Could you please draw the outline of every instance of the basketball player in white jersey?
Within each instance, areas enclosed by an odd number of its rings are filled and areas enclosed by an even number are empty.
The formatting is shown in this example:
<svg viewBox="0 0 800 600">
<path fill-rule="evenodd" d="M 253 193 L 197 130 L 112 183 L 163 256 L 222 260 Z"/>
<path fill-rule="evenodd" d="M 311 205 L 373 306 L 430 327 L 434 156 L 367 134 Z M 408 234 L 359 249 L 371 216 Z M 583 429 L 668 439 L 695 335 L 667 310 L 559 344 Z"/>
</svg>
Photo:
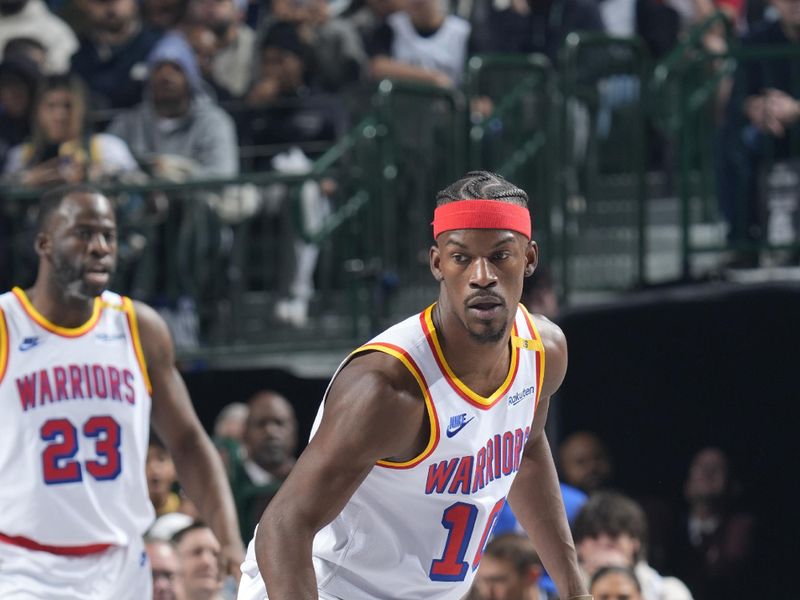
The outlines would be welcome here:
<svg viewBox="0 0 800 600">
<path fill-rule="evenodd" d="M 580 576 L 549 447 L 544 432 L 549 400 L 564 378 L 567 360 L 566 342 L 560 328 L 541 316 L 531 317 L 519 304 L 524 276 L 532 275 L 538 260 L 525 193 L 492 173 L 473 172 L 438 194 L 433 226 L 436 242 L 430 250 L 430 267 L 441 288 L 438 301 L 422 313 L 395 325 L 349 356 L 334 376 L 315 422 L 311 441 L 261 519 L 245 560 L 239 600 L 306 600 L 458 600 L 466 595 L 498 514 L 507 499 L 533 541 L 564 600 L 591 599 Z"/>
<path fill-rule="evenodd" d="M 150 307 L 106 291 L 116 265 L 116 223 L 111 201 L 95 189 L 83 185 L 58 188 L 42 196 L 35 247 L 40 262 L 35 284 L 27 290 L 16 288 L 0 297 L 0 596 L 5 600 L 37 599 L 136 600 L 151 598 L 152 583 L 141 537 L 155 517 L 146 488 L 145 463 L 150 422 L 171 451 L 181 482 L 221 542 L 232 573 L 236 572 L 243 553 L 233 502 L 221 461 L 201 426 L 174 363 L 174 348 L 164 321 Z"/>
</svg>

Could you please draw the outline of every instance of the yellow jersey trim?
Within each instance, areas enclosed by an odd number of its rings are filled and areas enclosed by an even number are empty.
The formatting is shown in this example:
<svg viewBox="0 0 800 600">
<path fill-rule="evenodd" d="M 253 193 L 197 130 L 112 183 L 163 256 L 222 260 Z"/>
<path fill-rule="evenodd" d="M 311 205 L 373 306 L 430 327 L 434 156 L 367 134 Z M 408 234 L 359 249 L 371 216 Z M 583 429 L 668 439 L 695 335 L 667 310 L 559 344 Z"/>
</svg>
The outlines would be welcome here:
<svg viewBox="0 0 800 600">
<path fill-rule="evenodd" d="M 401 462 L 395 462 L 384 460 L 376 461 L 378 466 L 397 469 L 407 469 L 416 466 L 431 454 L 439 441 L 439 425 L 436 411 L 429 393 L 427 384 L 421 371 L 412 358 L 405 350 L 392 344 L 378 342 L 365 345 L 355 350 L 349 357 L 367 351 L 377 351 L 385 353 L 398 359 L 409 371 L 417 382 L 424 396 L 430 427 L 429 440 L 424 450 L 417 456 L 407 461 Z"/>
<path fill-rule="evenodd" d="M 9 355 L 9 338 L 7 325 L 4 312 L 1 308 L 0 311 L 0 382 L 2 382 L 6 372 Z"/>
<path fill-rule="evenodd" d="M 423 320 L 424 328 L 433 348 L 436 361 L 448 381 L 463 398 L 483 408 L 487 408 L 492 406 L 503 397 L 511 386 L 518 369 L 519 353 L 519 346 L 512 344 L 511 358 L 507 375 L 497 390 L 487 397 L 482 396 L 471 389 L 456 376 L 445 359 L 432 318 L 433 304 L 426 309 L 423 314 Z M 516 315 L 512 329 L 512 340 L 517 336 Z"/>
<path fill-rule="evenodd" d="M 136 357 L 140 367 L 148 393 L 152 396 L 153 390 L 152 385 L 147 366 L 143 349 L 140 338 L 138 323 L 133 304 L 130 298 L 123 296 L 122 299 L 124 311 L 126 312 L 132 337 L 132 343 Z"/>
<path fill-rule="evenodd" d="M 105 304 L 98 295 L 94 300 L 93 309 L 90 318 L 80 326 L 73 328 L 62 327 L 51 322 L 38 311 L 32 304 L 23 290 L 18 287 L 13 287 L 12 292 L 21 304 L 27 315 L 39 325 L 48 331 L 64 337 L 79 337 L 90 331 L 99 321 L 102 309 Z"/>
</svg>

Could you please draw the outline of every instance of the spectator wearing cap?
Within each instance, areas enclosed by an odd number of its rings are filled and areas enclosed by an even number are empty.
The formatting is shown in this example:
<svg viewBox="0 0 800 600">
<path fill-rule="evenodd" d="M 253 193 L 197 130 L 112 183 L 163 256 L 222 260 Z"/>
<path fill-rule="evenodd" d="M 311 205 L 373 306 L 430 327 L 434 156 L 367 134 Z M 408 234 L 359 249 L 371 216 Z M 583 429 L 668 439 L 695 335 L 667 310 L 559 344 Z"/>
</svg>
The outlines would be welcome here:
<svg viewBox="0 0 800 600">
<path fill-rule="evenodd" d="M 192 0 L 191 9 L 191 19 L 208 27 L 215 34 L 217 50 L 212 60 L 211 71 L 214 83 L 224 89 L 233 97 L 239 98 L 246 92 L 251 82 L 256 45 L 255 32 L 244 22 L 247 5 L 246 0 Z"/>
<path fill-rule="evenodd" d="M 79 49 L 72 58 L 72 71 L 86 81 L 92 96 L 92 108 L 127 108 L 135 105 L 142 100 L 144 85 L 147 75 L 146 58 L 160 38 L 161 34 L 143 25 L 136 0 L 77 0 L 81 15 L 87 25 L 85 34 L 81 36 Z"/>
<path fill-rule="evenodd" d="M 350 20 L 336 16 L 336 3 L 325 0 L 271 0 L 271 15 L 263 23 L 259 30 L 259 37 L 263 38 L 276 23 L 287 22 L 294 24 L 301 38 L 312 50 L 313 60 L 316 66 L 316 79 L 322 88 L 330 92 L 335 92 L 344 87 L 360 80 L 366 69 L 367 59 L 363 43 L 355 26 Z"/>
<path fill-rule="evenodd" d="M 0 0 L 0 48 L 1 50 L 11 38 L 28 37 L 40 42 L 46 49 L 47 55 L 44 71 L 47 74 L 63 73 L 69 69 L 70 58 L 79 46 L 75 35 L 68 25 L 50 11 L 42 0 Z"/>
<path fill-rule="evenodd" d="M 245 97 L 245 104 L 251 109 L 246 118 L 246 127 L 242 128 L 243 137 L 246 129 L 251 144 L 296 144 L 302 146 L 307 143 L 314 142 L 332 143 L 343 133 L 346 126 L 343 108 L 336 98 L 320 90 L 315 83 L 311 48 L 301 40 L 296 25 L 280 21 L 272 27 L 262 42 L 259 54 L 259 76 Z M 313 155 L 315 151 L 306 149 L 306 153 Z"/>
<path fill-rule="evenodd" d="M 107 130 L 124 139 L 140 161 L 148 165 L 156 176 L 173 178 L 196 177 L 233 176 L 239 172 L 237 138 L 232 118 L 214 103 L 203 90 L 201 75 L 191 48 L 182 34 L 172 33 L 165 36 L 154 49 L 148 60 L 149 76 L 145 99 L 140 105 L 117 116 Z"/>
</svg>

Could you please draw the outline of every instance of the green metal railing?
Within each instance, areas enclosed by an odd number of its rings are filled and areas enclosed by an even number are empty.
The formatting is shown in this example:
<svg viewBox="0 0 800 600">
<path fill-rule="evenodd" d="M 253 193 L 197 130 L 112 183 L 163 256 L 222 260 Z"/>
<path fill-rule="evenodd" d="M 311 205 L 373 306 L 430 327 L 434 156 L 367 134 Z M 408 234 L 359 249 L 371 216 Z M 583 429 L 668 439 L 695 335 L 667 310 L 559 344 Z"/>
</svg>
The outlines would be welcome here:
<svg viewBox="0 0 800 600">
<path fill-rule="evenodd" d="M 573 289 L 626 289 L 646 282 L 645 259 L 646 238 L 645 207 L 646 118 L 642 99 L 649 66 L 647 54 L 638 38 L 617 38 L 591 33 L 573 33 L 568 35 L 560 56 L 559 72 L 560 80 L 558 101 L 560 110 L 559 129 L 553 140 L 559 160 L 558 186 L 562 217 L 560 236 L 561 275 L 566 295 Z M 574 273 L 577 253 L 590 257 L 580 273 Z"/>
</svg>

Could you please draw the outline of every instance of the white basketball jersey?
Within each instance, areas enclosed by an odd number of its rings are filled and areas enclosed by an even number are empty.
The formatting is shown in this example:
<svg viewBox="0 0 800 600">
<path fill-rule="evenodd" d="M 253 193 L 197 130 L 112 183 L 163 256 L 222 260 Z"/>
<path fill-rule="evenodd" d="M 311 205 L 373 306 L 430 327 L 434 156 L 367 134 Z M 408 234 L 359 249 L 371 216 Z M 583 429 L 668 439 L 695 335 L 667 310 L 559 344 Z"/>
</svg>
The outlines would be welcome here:
<svg viewBox="0 0 800 600">
<path fill-rule="evenodd" d="M 523 448 L 530 432 L 544 372 L 544 352 L 540 338 L 527 311 L 521 305 L 517 311 L 511 339 L 512 348 L 509 372 L 501 386 L 488 398 L 476 394 L 455 376 L 443 356 L 431 316 L 433 307 L 392 327 L 352 354 L 376 350 L 396 357 L 408 368 L 422 389 L 432 427 L 428 445 L 419 456 L 405 463 L 378 462 L 337 518 L 317 534 L 312 551 L 320 592 L 347 600 L 407 599 L 458 600 L 467 593 L 493 526 L 520 465 Z M 311 436 L 321 421 L 323 408 L 319 411 Z"/>
<path fill-rule="evenodd" d="M 439 29 L 428 37 L 420 35 L 415 28 L 408 14 L 403 11 L 398 11 L 387 17 L 387 22 L 393 31 L 393 40 L 391 50 L 394 59 L 407 64 L 443 72 L 449 76 L 457 86 L 461 83 L 466 62 L 469 38 L 471 31 L 471 26 L 469 22 L 457 16 L 447 15 Z"/>
<path fill-rule="evenodd" d="M 127 545 L 133 537 L 141 537 L 155 517 L 147 492 L 145 468 L 151 406 L 150 386 L 144 363 L 132 301 L 107 291 L 95 301 L 92 317 L 78 328 L 62 328 L 51 323 L 34 308 L 21 288 L 0 296 L 0 401 L 3 405 L 0 432 L 0 541 L 59 554 L 83 554 L 106 545 Z"/>
</svg>

